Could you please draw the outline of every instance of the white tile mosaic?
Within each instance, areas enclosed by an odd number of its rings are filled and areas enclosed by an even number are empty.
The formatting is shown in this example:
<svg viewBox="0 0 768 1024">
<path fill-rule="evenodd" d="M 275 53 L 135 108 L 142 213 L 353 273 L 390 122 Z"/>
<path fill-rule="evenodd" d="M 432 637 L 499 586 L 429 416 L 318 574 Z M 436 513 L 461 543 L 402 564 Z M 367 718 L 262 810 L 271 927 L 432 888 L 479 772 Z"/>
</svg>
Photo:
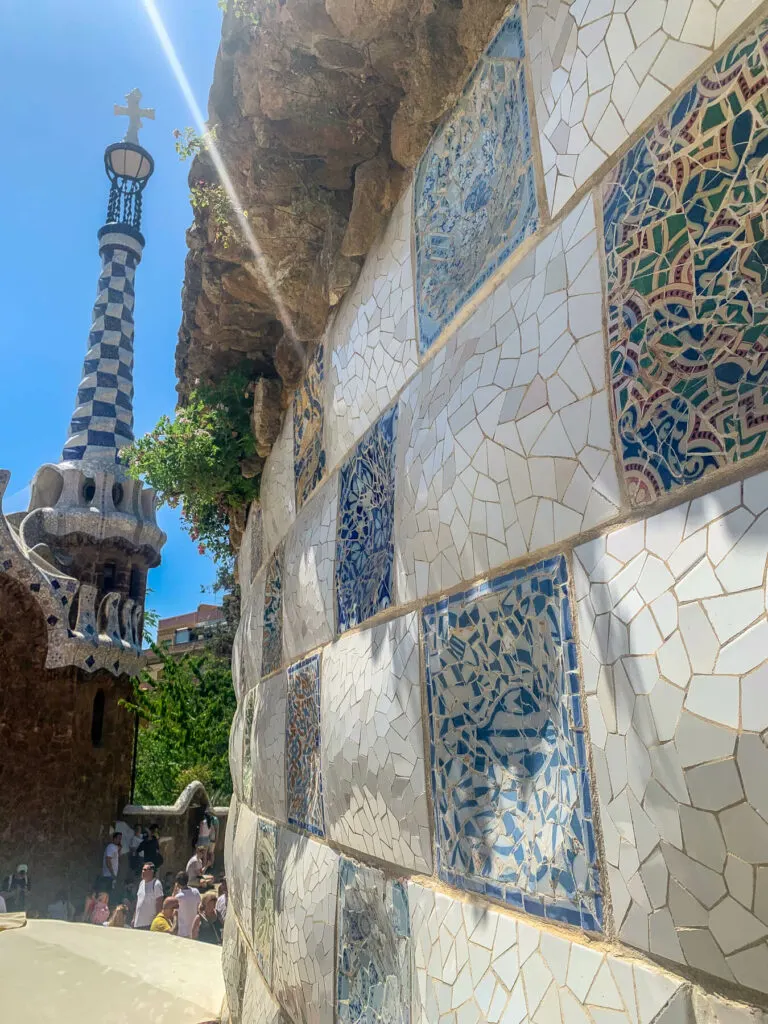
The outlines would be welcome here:
<svg viewBox="0 0 768 1024">
<path fill-rule="evenodd" d="M 280 1003 L 294 1021 L 304 1024 L 333 1024 L 335 999 L 334 980 L 335 949 L 334 945 L 337 887 L 338 855 L 325 845 L 285 829 L 280 829 L 278 839 L 275 900 L 276 916 L 274 942 L 273 990 Z"/>
<path fill-rule="evenodd" d="M 244 693 L 260 682 L 262 665 L 265 583 L 265 574 L 263 569 L 256 577 L 247 593 L 242 594 L 241 616 L 236 635 L 233 653 L 233 681 L 238 698 L 241 701 Z"/>
<path fill-rule="evenodd" d="M 280 434 L 267 459 L 261 479 L 260 498 L 262 509 L 262 542 L 263 559 L 265 563 L 296 518 L 294 459 L 293 408 L 290 404 L 285 414 Z"/>
<path fill-rule="evenodd" d="M 286 541 L 283 574 L 283 642 L 284 660 L 288 662 L 332 639 L 334 623 L 334 564 L 338 499 L 338 477 L 335 476 L 310 499 L 301 511 Z"/>
<path fill-rule="evenodd" d="M 262 510 L 258 501 L 253 501 L 249 507 L 246 526 L 237 558 L 238 579 L 243 597 L 247 596 L 251 586 L 262 564 L 263 531 L 262 526 Z"/>
<path fill-rule="evenodd" d="M 223 932 L 222 965 L 228 1014 L 230 1020 L 236 1024 L 240 1024 L 244 991 L 246 983 L 247 967 L 247 957 L 246 946 L 236 922 L 235 913 L 231 913 L 226 916 Z"/>
<path fill-rule="evenodd" d="M 229 740 L 229 754 L 230 770 L 233 783 L 233 791 L 238 800 L 242 802 L 243 794 L 242 784 L 243 780 L 244 727 L 244 706 L 241 702 L 233 717 Z"/>
<path fill-rule="evenodd" d="M 620 939 L 639 948 L 761 991 L 768 991 L 768 748 L 761 733 L 768 724 L 768 621 L 765 571 L 768 554 L 768 474 L 762 473 L 576 548 L 574 582 L 579 608 L 583 671 L 614 915 Z"/>
<path fill-rule="evenodd" d="M 617 1024 L 677 1024 L 681 1017 L 673 999 L 676 993 L 688 997 L 684 982 L 653 968 L 627 962 L 598 950 L 563 938 L 486 907 L 464 903 L 411 882 L 408 886 L 414 965 L 412 1024 L 522 1024 L 529 1021 L 546 1024 L 551 1022 Z"/>
<path fill-rule="evenodd" d="M 233 845 L 231 872 L 230 876 L 231 904 L 244 932 L 250 939 L 252 935 L 253 885 L 258 827 L 258 817 L 244 804 L 240 806 Z"/>
<path fill-rule="evenodd" d="M 759 6 L 759 0 L 528 0 L 528 44 L 546 185 L 551 212 L 557 211 L 679 85 Z"/>
<path fill-rule="evenodd" d="M 601 289 L 593 205 L 588 198 L 489 295 L 470 319 L 406 389 L 400 404 L 396 522 L 396 567 L 400 601 L 409 601 L 468 580 L 510 559 L 552 543 L 609 519 L 617 512 L 619 493 L 613 458 L 605 379 Z"/>
<path fill-rule="evenodd" d="M 286 681 L 286 672 L 282 671 L 257 686 L 254 690 L 254 709 L 251 736 L 253 803 L 257 811 L 279 821 L 285 821 L 286 808 L 285 797 Z"/>
<path fill-rule="evenodd" d="M 326 404 L 326 449 L 329 469 L 334 468 L 371 425 L 418 368 L 415 334 L 414 301 L 410 242 L 413 196 L 410 187 L 398 203 L 382 236 L 368 254 L 359 278 L 345 299 L 329 333 L 332 348 L 328 370 L 328 400 Z"/>
<path fill-rule="evenodd" d="M 233 848 L 239 804 L 237 797 L 233 794 L 230 801 L 229 808 L 229 812 L 226 821 L 226 826 L 224 840 L 224 856 L 225 870 L 229 875 L 233 861 Z"/>
<path fill-rule="evenodd" d="M 285 1019 L 264 980 L 253 958 L 249 954 L 246 969 L 246 977 L 242 1005 L 242 1021 L 246 1024 L 284 1024 Z"/>
<path fill-rule="evenodd" d="M 345 846 L 404 867 L 431 873 L 432 861 L 424 759 L 417 615 L 413 613 L 368 630 L 345 636 L 323 652 L 321 697 L 322 751 L 326 831 L 329 838 Z"/>
</svg>

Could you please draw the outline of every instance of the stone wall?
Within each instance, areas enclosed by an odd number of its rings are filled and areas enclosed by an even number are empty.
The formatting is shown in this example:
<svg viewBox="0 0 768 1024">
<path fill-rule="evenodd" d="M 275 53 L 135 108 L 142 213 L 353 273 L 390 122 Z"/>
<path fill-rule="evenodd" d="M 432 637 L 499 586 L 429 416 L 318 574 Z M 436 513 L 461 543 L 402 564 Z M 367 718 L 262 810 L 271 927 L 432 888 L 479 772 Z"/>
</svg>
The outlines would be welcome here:
<svg viewBox="0 0 768 1024">
<path fill-rule="evenodd" d="M 435 132 L 403 197 L 314 354 L 263 472 L 261 506 L 251 508 L 240 558 L 243 615 L 233 658 L 239 705 L 230 739 L 235 796 L 226 850 L 233 911 L 227 920 L 225 970 L 231 1021 L 451 1024 L 719 1020 L 757 1014 L 768 1001 L 768 651 L 767 224 L 768 163 L 768 5 L 744 0 L 524 0 L 510 7 L 455 105 Z"/>
<path fill-rule="evenodd" d="M 110 823 L 114 822 L 130 791 L 134 717 L 117 703 L 131 692 L 127 677 L 116 678 L 102 670 L 89 675 L 77 668 L 44 669 L 47 639 L 43 618 L 31 595 L 6 577 L 0 576 L 0 821 L 0 874 L 6 875 L 20 862 L 28 863 L 33 887 L 31 906 L 43 912 L 60 888 L 78 900 L 100 871 L 102 854 Z M 98 747 L 93 744 L 92 731 L 94 699 L 100 689 L 104 694 L 103 727 Z"/>
</svg>

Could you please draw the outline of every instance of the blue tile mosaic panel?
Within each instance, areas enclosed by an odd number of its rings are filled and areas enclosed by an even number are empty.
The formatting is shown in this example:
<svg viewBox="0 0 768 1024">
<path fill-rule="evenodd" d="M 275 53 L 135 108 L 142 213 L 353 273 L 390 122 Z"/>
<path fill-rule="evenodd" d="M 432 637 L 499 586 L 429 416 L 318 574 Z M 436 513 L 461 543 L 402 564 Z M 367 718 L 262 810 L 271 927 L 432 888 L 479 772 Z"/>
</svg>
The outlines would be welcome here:
<svg viewBox="0 0 768 1024">
<path fill-rule="evenodd" d="M 358 444 L 354 453 L 341 468 L 335 573 L 338 631 L 343 632 L 390 606 L 392 602 L 394 545 L 393 532 L 395 484 L 395 445 L 397 421 L 397 405 L 378 420 Z"/>
<path fill-rule="evenodd" d="M 272 979 L 272 963 L 275 905 L 276 826 L 269 822 L 259 818 L 255 870 L 253 920 L 254 948 L 258 964 L 267 983 L 271 985 Z"/>
<path fill-rule="evenodd" d="M 294 464 L 297 511 L 320 484 L 325 468 L 326 458 L 323 441 L 323 425 L 324 417 L 322 399 L 324 379 L 324 345 L 320 344 L 310 360 L 303 380 L 294 393 L 293 421 L 294 439 Z"/>
<path fill-rule="evenodd" d="M 282 626 L 283 622 L 282 609 L 282 573 L 284 561 L 284 543 L 281 543 L 274 552 L 266 568 L 265 576 L 262 658 L 261 677 L 266 676 L 280 668 L 282 661 Z"/>
<path fill-rule="evenodd" d="M 602 915 L 598 858 L 594 835 L 583 719 L 565 559 L 561 555 L 511 573 L 425 608 L 423 617 L 438 874 L 449 884 L 492 897 L 539 916 L 600 931 Z"/>
<path fill-rule="evenodd" d="M 414 192 L 416 244 L 416 279 L 420 353 L 424 354 L 466 302 L 516 248 L 537 229 L 539 221 L 524 65 L 525 50 L 519 9 L 516 5 L 477 65 L 451 113 L 433 137 L 418 166 Z"/>
<path fill-rule="evenodd" d="M 411 992 L 411 964 L 408 895 L 405 883 L 385 880 L 382 873 L 372 868 L 363 867 L 341 857 L 339 872 L 339 907 L 337 969 L 337 1021 L 341 1024 L 407 1024 L 410 1020 Z"/>
<path fill-rule="evenodd" d="M 603 191 L 608 303 L 609 354 L 615 428 L 629 496 L 635 505 L 649 502 L 714 470 L 764 452 L 768 435 L 768 258 L 766 160 L 768 149 L 768 76 L 765 53 L 768 31 L 765 23 L 726 53 L 624 157 Z"/>
<path fill-rule="evenodd" d="M 286 730 L 287 800 L 288 823 L 319 836 L 325 836 L 323 805 L 320 736 L 320 655 L 313 655 L 289 667 Z"/>
</svg>

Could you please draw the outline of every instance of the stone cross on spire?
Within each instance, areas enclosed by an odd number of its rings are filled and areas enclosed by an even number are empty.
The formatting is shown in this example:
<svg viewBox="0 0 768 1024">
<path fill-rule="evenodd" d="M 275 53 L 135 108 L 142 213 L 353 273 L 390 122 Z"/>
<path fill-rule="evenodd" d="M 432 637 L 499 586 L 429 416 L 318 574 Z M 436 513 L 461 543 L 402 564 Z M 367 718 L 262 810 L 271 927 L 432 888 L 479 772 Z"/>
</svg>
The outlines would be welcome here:
<svg viewBox="0 0 768 1024">
<path fill-rule="evenodd" d="M 127 106 L 114 105 L 114 116 L 127 116 L 129 120 L 128 128 L 123 141 L 139 145 L 138 133 L 142 126 L 142 118 L 155 120 L 155 108 L 144 109 L 140 107 L 141 95 L 140 89 L 134 89 L 125 96 Z"/>
</svg>

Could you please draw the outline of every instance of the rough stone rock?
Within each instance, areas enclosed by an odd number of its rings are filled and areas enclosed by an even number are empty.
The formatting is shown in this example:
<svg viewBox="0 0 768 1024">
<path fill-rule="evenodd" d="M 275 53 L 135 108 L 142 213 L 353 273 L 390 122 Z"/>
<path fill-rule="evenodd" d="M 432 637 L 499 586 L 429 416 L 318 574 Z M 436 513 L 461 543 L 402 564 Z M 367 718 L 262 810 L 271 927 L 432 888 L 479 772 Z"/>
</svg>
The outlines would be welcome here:
<svg viewBox="0 0 768 1024">
<path fill-rule="evenodd" d="M 281 377 L 285 390 L 296 386 L 304 366 L 304 347 L 322 336 L 328 313 L 354 281 L 363 258 L 403 186 L 403 169 L 415 166 L 435 126 L 457 94 L 506 6 L 504 0 L 267 0 L 250 0 L 256 19 L 226 13 L 209 101 L 209 122 L 216 125 L 215 144 L 236 190 L 234 205 L 247 215 L 246 231 L 230 210 L 232 229 L 224 232 L 209 208 L 197 208 L 190 232 L 177 360 L 180 395 L 187 395 L 196 380 L 210 380 L 245 362 L 254 376 Z M 210 152 L 201 151 L 189 171 L 191 188 L 220 185 Z M 279 404 L 285 408 L 289 392 L 284 390 Z"/>
<path fill-rule="evenodd" d="M 281 422 L 281 385 L 279 381 L 260 377 L 253 386 L 253 405 L 251 413 L 251 425 L 256 444 L 257 453 L 263 460 L 268 455 L 279 435 Z M 244 475 L 256 476 L 256 473 L 244 473 Z"/>
</svg>

